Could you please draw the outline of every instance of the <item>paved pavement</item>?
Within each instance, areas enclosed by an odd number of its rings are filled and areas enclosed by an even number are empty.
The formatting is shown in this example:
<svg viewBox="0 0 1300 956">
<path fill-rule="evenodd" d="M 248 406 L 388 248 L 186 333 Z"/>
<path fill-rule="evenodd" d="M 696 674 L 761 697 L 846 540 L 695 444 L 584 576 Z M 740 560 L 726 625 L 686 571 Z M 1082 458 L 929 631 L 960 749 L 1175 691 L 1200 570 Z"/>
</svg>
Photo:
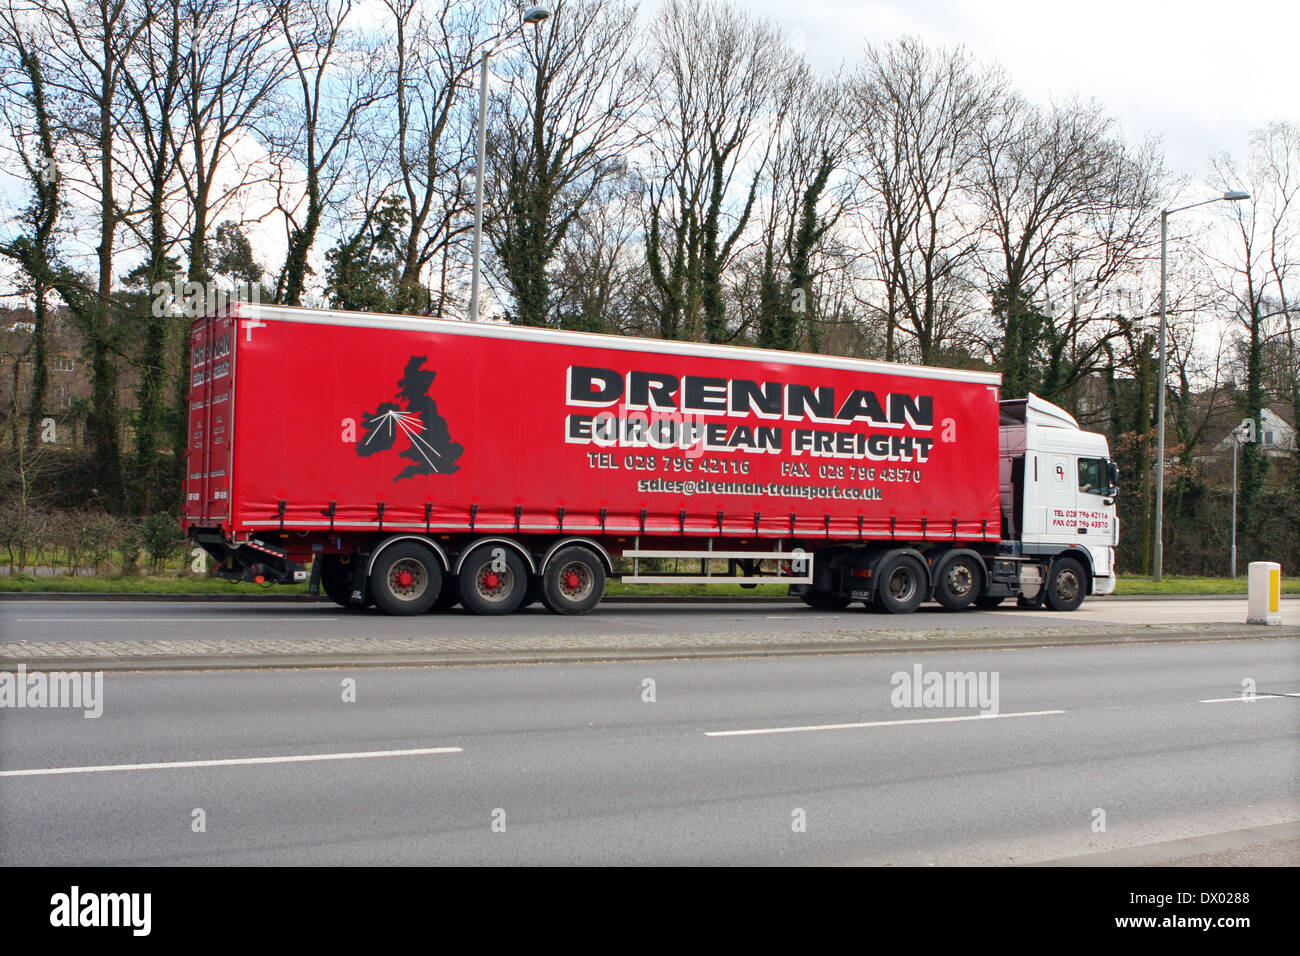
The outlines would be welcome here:
<svg viewBox="0 0 1300 956">
<path fill-rule="evenodd" d="M 1009 608 L 951 613 L 931 606 L 911 615 L 893 616 L 855 607 L 838 612 L 817 612 L 797 602 L 632 604 L 603 605 L 587 616 L 558 616 L 536 608 L 500 618 L 460 612 L 391 618 L 376 612 L 350 613 L 331 605 L 56 601 L 0 602 L 0 666 L 170 667 L 293 666 L 363 662 L 374 664 L 503 661 L 828 652 L 962 644 L 1016 646 L 1047 643 L 1292 636 L 1300 633 L 1300 601 L 1283 602 L 1285 627 L 1245 626 L 1245 599 L 1204 600 L 1092 601 L 1070 614 Z"/>
<path fill-rule="evenodd" d="M 75 709 L 6 710 L 0 719 L 0 863 L 13 864 L 831 864 L 1012 864 L 1048 861 L 1131 862 L 1300 863 L 1294 824 L 1300 817 L 1300 695 L 1300 660 L 1298 641 L 1258 639 L 1006 650 L 957 650 L 705 661 L 654 661 L 526 666 L 105 674 L 102 718 L 86 719 Z M 917 668 L 998 677 L 996 718 L 970 707 L 900 707 L 894 691 Z M 1217 871 L 1205 889 L 1224 889 L 1231 880 Z M 1247 679 L 1261 696 L 1242 700 Z"/>
</svg>

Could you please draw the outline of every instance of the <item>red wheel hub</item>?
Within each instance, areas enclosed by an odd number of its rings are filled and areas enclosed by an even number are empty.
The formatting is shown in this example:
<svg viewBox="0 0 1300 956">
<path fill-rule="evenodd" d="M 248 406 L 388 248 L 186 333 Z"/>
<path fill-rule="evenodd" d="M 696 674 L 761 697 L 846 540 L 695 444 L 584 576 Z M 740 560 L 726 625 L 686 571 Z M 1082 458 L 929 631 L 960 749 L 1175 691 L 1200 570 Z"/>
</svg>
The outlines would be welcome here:
<svg viewBox="0 0 1300 956">
<path fill-rule="evenodd" d="M 395 583 L 397 587 L 404 589 L 410 588 L 414 582 L 414 575 L 408 570 L 402 569 L 397 572 L 395 576 Z"/>
<path fill-rule="evenodd" d="M 501 581 L 500 576 L 497 572 L 491 571 L 484 575 L 483 582 L 484 586 L 489 589 L 495 589 L 500 585 Z"/>
<path fill-rule="evenodd" d="M 566 588 L 573 589 L 577 589 L 580 584 L 580 579 L 577 573 L 573 571 L 569 571 L 564 576 L 564 584 Z"/>
</svg>

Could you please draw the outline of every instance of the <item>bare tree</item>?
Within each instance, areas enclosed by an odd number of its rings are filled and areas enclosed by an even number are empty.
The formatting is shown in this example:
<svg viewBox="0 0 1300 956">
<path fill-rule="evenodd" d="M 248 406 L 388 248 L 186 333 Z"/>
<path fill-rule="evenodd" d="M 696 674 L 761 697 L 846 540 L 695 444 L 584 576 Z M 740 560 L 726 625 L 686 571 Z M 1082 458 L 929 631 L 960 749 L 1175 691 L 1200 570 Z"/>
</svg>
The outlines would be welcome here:
<svg viewBox="0 0 1300 956">
<path fill-rule="evenodd" d="M 346 173 L 349 152 L 359 139 L 359 124 L 364 113 L 388 94 L 377 47 L 347 27 L 355 4 L 352 0 L 330 0 L 304 5 L 288 0 L 276 0 L 275 16 L 289 54 L 289 84 L 295 91 L 296 106 L 268 136 L 291 160 L 281 165 L 277 204 L 287 223 L 288 252 L 276 285 L 276 301 L 282 304 L 300 305 L 309 268 L 308 256 L 316 240 L 326 208 L 334 199 Z"/>
<path fill-rule="evenodd" d="M 820 351 L 821 315 L 819 281 L 829 262 L 821 253 L 825 239 L 837 225 L 852 195 L 852 182 L 845 172 L 852 124 L 838 106 L 846 92 L 840 79 L 818 80 L 805 63 L 797 63 L 787 74 L 788 87 L 782 98 L 800 106 L 785 111 L 769 158 L 767 180 L 769 195 L 763 220 L 757 295 L 756 340 L 760 346 L 787 350 L 802 347 Z"/>
<path fill-rule="evenodd" d="M 724 2 L 687 3 L 683 0 L 667 0 L 651 30 L 651 63 L 656 75 L 648 108 L 654 166 L 647 193 L 647 260 L 655 292 L 654 302 L 662 337 L 726 341 L 736 333 L 728 324 L 723 284 L 753 210 L 767 156 L 781 113 L 791 104 L 781 101 L 782 81 L 796 57 L 774 26 Z"/>
<path fill-rule="evenodd" d="M 30 446 L 36 441 L 39 420 L 43 416 L 48 388 L 51 278 L 56 266 L 55 230 L 62 205 L 55 154 L 54 122 L 50 114 L 43 67 L 44 51 L 38 47 L 39 40 L 11 2 L 0 14 L 0 57 L 0 109 L 17 164 L 22 170 L 31 196 L 19 215 L 19 234 L 0 244 L 0 255 L 17 263 L 27 277 L 25 288 L 33 301 L 33 327 L 29 347 L 33 373 L 27 405 L 24 441 Z M 15 404 L 18 385 L 15 375 Z M 19 440 L 15 431 L 15 448 Z"/>
<path fill-rule="evenodd" d="M 1017 395 L 1035 389 L 1050 397 L 1059 395 L 1098 366 L 1106 339 L 1116 333 L 1115 324 L 1089 310 L 1051 308 L 1053 293 L 1067 283 L 1094 300 L 1118 278 L 1138 270 L 1149 255 L 1158 225 L 1157 211 L 1167 178 L 1160 150 L 1152 140 L 1133 148 L 1124 142 L 1115 123 L 1097 104 L 1072 101 L 1043 110 L 1010 96 L 980 132 L 975 194 L 982 208 L 987 249 L 984 270 L 1000 338 L 996 343 L 1007 393 Z"/>
<path fill-rule="evenodd" d="M 239 155 L 240 141 L 267 126 L 275 108 L 271 98 L 285 77 L 288 53 L 280 43 L 275 0 L 185 0 L 183 7 L 184 65 L 184 125 L 177 133 L 184 159 L 180 167 L 190 218 L 187 237 L 188 279 L 203 286 L 211 278 L 207 252 L 210 230 L 227 205 L 266 174 L 252 172 L 252 165 Z"/>
<path fill-rule="evenodd" d="M 552 17 L 530 34 L 503 66 L 510 85 L 496 98 L 490 148 L 490 182 L 496 187 L 487 228 L 513 300 L 513 315 L 525 325 L 546 325 L 552 321 L 551 285 L 548 270 L 565 235 L 584 208 L 606 183 L 621 178 L 627 155 L 640 139 L 631 122 L 643 100 L 647 75 L 636 63 L 635 34 L 627 28 L 636 16 L 636 6 L 623 0 L 558 0 Z"/>
<path fill-rule="evenodd" d="M 94 210 L 98 244 L 96 248 L 97 274 L 91 286 L 65 271 L 54 285 L 78 322 L 87 341 L 92 370 L 91 412 L 86 425 L 98 490 L 114 507 L 121 507 L 124 497 L 117 357 L 121 350 L 121 331 L 114 299 L 116 245 L 124 211 L 116 191 L 123 175 L 118 147 L 123 118 L 122 82 L 131 54 L 148 24 L 126 0 L 38 0 L 32 5 L 50 31 L 45 78 L 62 121 L 55 135 L 68 143 L 75 156 L 69 168 L 79 173 L 68 177 L 69 189 L 79 192 Z"/>
<path fill-rule="evenodd" d="M 562 328 L 633 334 L 654 334 L 654 324 L 645 305 L 649 282 L 641 246 L 641 207 L 644 185 L 631 170 L 619 179 L 608 178 L 574 218 L 557 249 L 556 265 L 550 277 L 555 321 Z"/>
<path fill-rule="evenodd" d="M 866 62 L 849 87 L 844 109 L 857 119 L 855 143 L 863 162 L 858 174 L 873 211 L 864 231 L 871 236 L 882 292 L 877 308 L 885 322 L 886 358 L 898 357 L 900 334 L 912 339 L 920 362 L 929 363 L 978 308 L 971 291 L 971 275 L 980 225 L 970 194 L 977 170 L 979 136 L 998 108 L 1006 81 L 999 72 L 979 70 L 964 50 L 932 50 L 913 37 L 895 43 L 867 48 Z"/>
<path fill-rule="evenodd" d="M 182 130 L 174 130 L 182 157 L 179 169 L 188 207 L 187 280 L 205 289 L 212 276 L 208 255 L 210 229 L 228 204 L 259 179 L 239 156 L 238 144 L 266 122 L 274 93 L 284 76 L 288 53 L 276 45 L 278 34 L 274 0 L 186 0 L 182 9 L 184 45 L 183 80 L 184 117 Z M 190 337 L 182 331 L 177 337 L 178 352 L 172 415 L 172 483 L 179 488 L 183 474 L 189 422 Z"/>
<path fill-rule="evenodd" d="M 469 105 L 474 68 L 483 49 L 479 39 L 487 13 L 483 5 L 446 0 L 384 0 L 394 28 L 391 79 L 395 99 L 390 124 L 381 124 L 381 133 L 395 146 L 396 192 L 401 196 L 405 222 L 398 252 L 401 309 L 422 314 L 442 315 L 449 305 L 448 271 L 438 265 L 448 262 L 457 239 L 470 227 L 466 215 L 472 196 L 470 170 L 473 142 Z M 425 275 L 436 268 L 438 278 L 425 284 Z"/>
<path fill-rule="evenodd" d="M 1219 291 L 1227 305 L 1227 319 L 1236 325 L 1241 338 L 1239 347 L 1244 384 L 1240 399 L 1242 413 L 1258 423 L 1269 400 L 1266 385 L 1266 357 L 1268 340 L 1275 338 L 1294 348 L 1292 304 L 1296 294 L 1291 285 L 1300 266 L 1300 176 L 1300 136 L 1294 126 L 1276 124 L 1255 132 L 1246 162 L 1240 164 L 1224 153 L 1212 158 L 1211 184 L 1217 189 L 1243 189 L 1251 194 L 1251 201 L 1223 204 L 1218 213 L 1232 224 L 1232 241 L 1226 256 L 1207 251 L 1219 281 Z M 1242 446 L 1240 511 L 1247 526 L 1257 529 L 1260 516 L 1257 505 L 1263 490 L 1268 463 L 1256 442 Z M 1292 379 L 1289 397 L 1294 404 L 1296 387 Z"/>
<path fill-rule="evenodd" d="M 124 308 L 131 322 L 141 327 L 139 352 L 135 359 L 138 372 L 133 493 L 136 507 L 144 514 L 153 511 L 156 492 L 174 498 L 180 487 L 157 473 L 157 456 L 165 424 L 169 320 L 162 311 L 151 306 L 154 285 L 174 279 L 180 268 L 170 252 L 180 242 L 176 223 L 167 221 L 182 187 L 176 181 L 180 152 L 174 129 L 183 123 L 183 13 L 180 0 L 132 0 L 131 16 L 142 24 L 142 31 L 121 72 L 125 106 L 121 140 L 124 156 L 122 171 L 131 205 L 123 213 L 123 224 L 144 250 L 144 262 L 129 274 L 128 283 L 141 289 Z"/>
<path fill-rule="evenodd" d="M 1300 124 L 1277 122 L 1255 132 L 1252 144 L 1270 193 L 1269 269 L 1276 292 L 1280 315 L 1265 345 L 1265 360 L 1274 355 L 1272 380 L 1277 401 L 1290 403 L 1294 424 L 1300 430 L 1300 327 L 1300 292 L 1295 287 L 1300 278 Z M 1293 496 L 1300 503 L 1300 441 L 1297 441 L 1297 463 L 1292 466 Z"/>
</svg>

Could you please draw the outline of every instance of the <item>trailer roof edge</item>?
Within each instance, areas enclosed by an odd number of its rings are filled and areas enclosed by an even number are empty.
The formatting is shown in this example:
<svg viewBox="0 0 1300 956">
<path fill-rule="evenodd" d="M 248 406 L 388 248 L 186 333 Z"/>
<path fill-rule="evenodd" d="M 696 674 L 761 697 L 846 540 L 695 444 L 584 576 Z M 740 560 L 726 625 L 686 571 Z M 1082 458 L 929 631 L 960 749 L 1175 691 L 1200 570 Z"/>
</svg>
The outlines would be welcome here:
<svg viewBox="0 0 1300 956">
<path fill-rule="evenodd" d="M 728 358 L 735 360 L 766 361 L 813 367 L 871 371 L 884 374 L 1001 386 L 1001 373 L 904 364 L 857 358 L 775 350 L 751 346 L 737 346 L 533 327 L 493 323 L 481 323 L 428 317 L 320 309 L 239 302 L 228 307 L 240 317 L 304 323 L 407 330 L 434 327 L 439 333 L 543 342 L 568 343 L 580 342 L 595 347 L 626 351 L 656 351 L 661 353 Z"/>
</svg>

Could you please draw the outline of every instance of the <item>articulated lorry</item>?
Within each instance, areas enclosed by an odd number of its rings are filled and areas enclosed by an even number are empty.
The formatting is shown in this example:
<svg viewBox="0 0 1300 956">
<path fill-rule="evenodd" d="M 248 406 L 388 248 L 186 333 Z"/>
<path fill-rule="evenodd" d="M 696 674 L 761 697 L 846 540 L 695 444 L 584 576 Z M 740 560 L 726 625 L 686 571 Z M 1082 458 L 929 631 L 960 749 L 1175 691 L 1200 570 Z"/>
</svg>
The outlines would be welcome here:
<svg viewBox="0 0 1300 956">
<path fill-rule="evenodd" d="M 1022 605 L 1072 611 L 1089 595 L 1113 592 L 1117 473 L 1103 436 L 1083 431 L 1068 413 L 1034 396 L 999 402 L 999 375 L 769 350 L 490 324 L 237 303 L 194 321 L 185 529 L 227 580 L 282 584 L 307 581 L 342 607 L 408 615 L 460 605 L 475 613 L 508 613 L 539 600 L 557 613 L 585 613 L 599 603 L 610 575 L 635 584 L 779 583 L 814 608 L 843 608 L 856 601 L 894 613 L 910 612 L 929 599 L 949 609 L 992 607 L 1011 597 Z"/>
</svg>

